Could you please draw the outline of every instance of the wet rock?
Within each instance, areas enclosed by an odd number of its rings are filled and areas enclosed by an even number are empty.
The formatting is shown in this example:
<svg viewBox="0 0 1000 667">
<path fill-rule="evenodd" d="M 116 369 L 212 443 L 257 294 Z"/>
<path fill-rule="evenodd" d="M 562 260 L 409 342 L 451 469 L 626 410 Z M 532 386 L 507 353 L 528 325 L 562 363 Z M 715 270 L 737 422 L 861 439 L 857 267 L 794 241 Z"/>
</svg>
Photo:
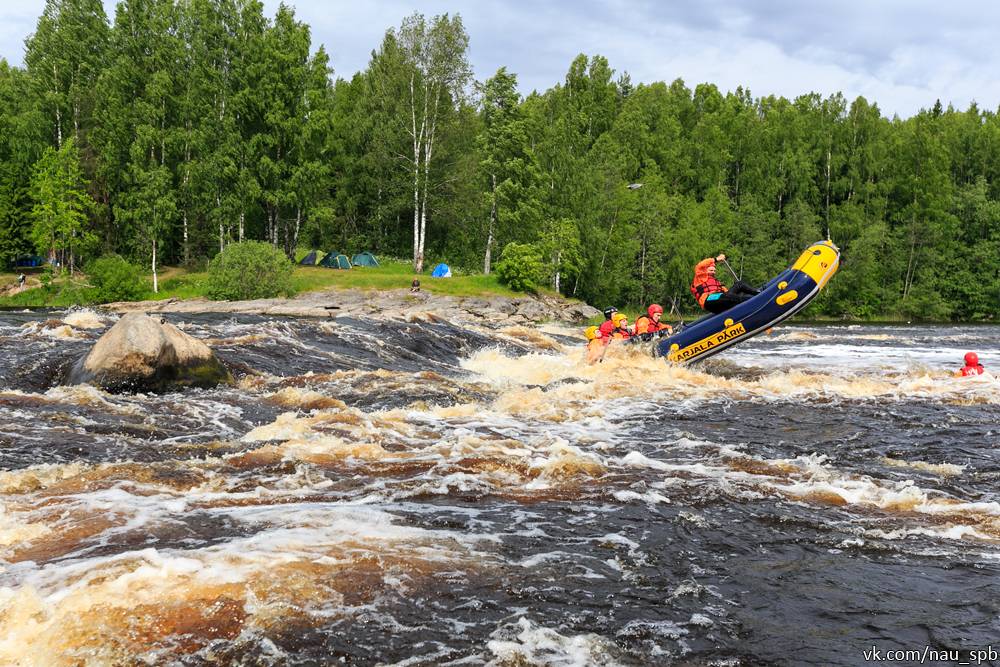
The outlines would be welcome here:
<svg viewBox="0 0 1000 667">
<path fill-rule="evenodd" d="M 547 319 L 553 319 L 553 313 L 552 309 L 547 307 L 538 301 L 529 300 L 518 303 L 517 312 L 518 315 L 530 321 L 541 321 Z"/>
<path fill-rule="evenodd" d="M 331 290 L 304 293 L 292 299 L 270 299 L 230 302 L 193 299 L 173 302 L 159 301 L 107 304 L 104 308 L 113 312 L 248 313 L 282 316 L 331 318 L 363 316 L 378 320 L 396 320 L 409 318 L 416 312 L 429 312 L 454 323 L 496 328 L 515 323 L 553 321 L 579 323 L 601 314 L 598 310 L 586 304 L 547 294 L 510 297 L 495 295 L 480 297 L 458 297 L 428 292 L 412 293 L 407 290 Z"/>
<path fill-rule="evenodd" d="M 493 297 L 489 299 L 489 309 L 497 311 L 506 315 L 514 314 L 517 310 L 517 303 L 512 299 L 500 297 Z"/>
<path fill-rule="evenodd" d="M 147 391 L 162 392 L 191 386 L 208 387 L 232 381 L 231 375 L 206 344 L 172 326 L 141 313 L 128 313 L 100 338 L 88 354 L 74 365 L 67 377 L 67 384 L 92 384 L 109 391 Z"/>
<path fill-rule="evenodd" d="M 466 298 L 461 303 L 462 308 L 463 308 L 471 313 L 482 313 L 487 312 L 490 308 L 490 302 L 483 298 Z"/>
<path fill-rule="evenodd" d="M 572 321 L 580 322 L 588 320 L 603 314 L 602 312 L 596 308 L 585 303 L 581 303 L 570 304 L 567 310 L 567 316 L 574 318 Z"/>
</svg>

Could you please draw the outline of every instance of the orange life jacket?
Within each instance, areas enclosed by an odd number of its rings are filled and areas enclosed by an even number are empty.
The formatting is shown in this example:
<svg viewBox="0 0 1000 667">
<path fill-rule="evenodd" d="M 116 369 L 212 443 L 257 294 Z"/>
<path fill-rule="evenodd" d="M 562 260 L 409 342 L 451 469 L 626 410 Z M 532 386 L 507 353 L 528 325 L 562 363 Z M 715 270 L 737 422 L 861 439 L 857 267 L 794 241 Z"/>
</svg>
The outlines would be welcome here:
<svg viewBox="0 0 1000 667">
<path fill-rule="evenodd" d="M 602 359 L 605 351 L 604 348 L 609 341 L 603 337 L 601 338 L 596 338 L 588 342 L 586 357 L 589 364 L 593 364 Z"/>
<path fill-rule="evenodd" d="M 612 333 L 612 339 L 619 340 L 624 340 L 629 338 L 632 334 L 627 329 L 615 328 Z"/>
<path fill-rule="evenodd" d="M 710 294 L 727 291 L 727 289 L 715 276 L 708 273 L 708 269 L 715 266 L 715 258 L 707 258 L 698 263 L 695 267 L 695 275 L 690 290 L 697 301 L 700 307 L 704 308 L 705 301 Z"/>
<path fill-rule="evenodd" d="M 648 333 L 655 333 L 670 328 L 670 326 L 662 321 L 656 322 L 647 315 L 641 315 L 636 319 L 635 330 L 636 335 Z"/>
</svg>

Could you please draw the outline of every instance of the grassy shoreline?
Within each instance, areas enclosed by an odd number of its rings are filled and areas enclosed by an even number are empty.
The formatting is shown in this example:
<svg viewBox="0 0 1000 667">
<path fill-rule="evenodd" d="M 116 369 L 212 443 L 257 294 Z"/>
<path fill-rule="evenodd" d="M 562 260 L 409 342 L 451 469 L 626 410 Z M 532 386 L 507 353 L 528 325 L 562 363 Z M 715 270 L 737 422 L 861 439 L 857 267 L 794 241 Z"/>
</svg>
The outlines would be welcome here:
<svg viewBox="0 0 1000 667">
<path fill-rule="evenodd" d="M 292 283 L 297 294 L 332 289 L 354 289 L 374 291 L 408 289 L 414 277 L 420 280 L 422 290 L 434 294 L 462 297 L 499 297 L 512 298 L 525 295 L 501 284 L 495 275 L 455 273 L 452 278 L 444 279 L 431 278 L 429 274 L 414 274 L 410 261 L 384 260 L 379 267 L 355 267 L 349 271 L 296 265 L 293 270 Z M 49 287 L 39 286 L 14 295 L 0 297 L 0 309 L 29 308 L 60 308 L 76 306 L 101 305 L 88 298 L 89 286 L 81 273 L 73 278 L 57 277 Z M 150 287 L 137 301 L 143 301 L 207 299 L 208 275 L 206 271 L 193 271 L 178 267 L 164 267 L 159 274 L 160 291 L 154 294 Z M 1000 322 L 976 320 L 972 321 L 925 320 L 885 314 L 868 318 L 847 318 L 821 315 L 796 317 L 796 324 L 819 325 L 929 325 L 942 324 L 965 325 L 996 325 Z M 0 277 L 0 290 L 17 282 L 17 273 L 1 272 Z M 629 318 L 631 324 L 644 309 L 632 306 L 620 308 Z M 680 314 L 688 323 L 702 316 L 703 312 L 692 310 Z M 29 284 L 38 284 L 39 272 L 29 273 Z M 601 324 L 603 316 L 590 319 L 589 324 Z M 541 294 L 556 296 L 551 290 L 540 290 Z M 664 320 L 673 323 L 679 318 L 675 315 Z M 151 276 L 145 278 L 151 284 Z"/>
<path fill-rule="evenodd" d="M 415 275 L 411 263 L 397 260 L 386 260 L 378 267 L 355 267 L 349 270 L 341 270 L 318 267 L 295 266 L 292 275 L 293 288 L 297 294 L 330 289 L 388 290 L 409 289 L 414 278 L 421 280 L 421 290 L 429 293 L 459 297 L 480 297 L 495 296 L 511 298 L 526 295 L 502 285 L 496 275 L 454 273 L 452 278 L 431 278 L 429 272 Z M 49 287 L 40 286 L 9 296 L 0 297 L 0 307 L 55 308 L 82 305 L 100 305 L 87 295 L 91 290 L 85 276 L 81 275 L 57 277 Z M 204 271 L 192 271 L 177 267 L 164 267 L 159 274 L 159 292 L 153 293 L 150 286 L 137 301 L 175 299 L 186 300 L 208 297 L 208 273 Z M 2 273 L 0 277 L 0 289 L 16 283 L 16 274 Z M 542 294 L 555 294 L 547 290 L 541 290 Z M 151 284 L 151 277 L 145 278 Z"/>
</svg>

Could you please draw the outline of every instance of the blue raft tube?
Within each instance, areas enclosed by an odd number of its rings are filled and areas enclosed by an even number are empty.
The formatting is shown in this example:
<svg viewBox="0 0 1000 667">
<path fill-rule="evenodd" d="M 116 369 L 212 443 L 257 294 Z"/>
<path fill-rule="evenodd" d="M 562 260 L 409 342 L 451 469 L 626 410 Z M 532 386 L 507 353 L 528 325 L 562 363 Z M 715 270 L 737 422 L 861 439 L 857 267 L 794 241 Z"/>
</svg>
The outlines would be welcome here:
<svg viewBox="0 0 1000 667">
<path fill-rule="evenodd" d="M 675 363 L 689 363 L 704 359 L 747 340 L 787 319 L 805 307 L 829 281 L 838 269 L 840 257 L 839 249 L 828 239 L 813 244 L 806 249 L 792 266 L 767 283 L 756 296 L 721 313 L 708 315 L 684 327 L 672 336 L 660 340 L 653 353 Z"/>
</svg>

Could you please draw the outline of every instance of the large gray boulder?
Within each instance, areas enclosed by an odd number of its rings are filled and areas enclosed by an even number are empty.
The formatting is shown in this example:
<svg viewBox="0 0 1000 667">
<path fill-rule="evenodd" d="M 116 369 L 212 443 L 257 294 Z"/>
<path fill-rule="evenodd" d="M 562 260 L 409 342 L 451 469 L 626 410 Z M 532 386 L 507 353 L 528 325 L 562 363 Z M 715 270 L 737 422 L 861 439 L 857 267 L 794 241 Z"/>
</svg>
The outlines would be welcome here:
<svg viewBox="0 0 1000 667">
<path fill-rule="evenodd" d="M 127 313 L 98 340 L 88 355 L 75 364 L 68 376 L 68 384 L 92 384 L 110 391 L 144 391 L 163 392 L 191 386 L 210 387 L 233 380 L 231 375 L 206 344 L 192 337 L 170 324 L 163 323 L 142 313 Z"/>
</svg>

